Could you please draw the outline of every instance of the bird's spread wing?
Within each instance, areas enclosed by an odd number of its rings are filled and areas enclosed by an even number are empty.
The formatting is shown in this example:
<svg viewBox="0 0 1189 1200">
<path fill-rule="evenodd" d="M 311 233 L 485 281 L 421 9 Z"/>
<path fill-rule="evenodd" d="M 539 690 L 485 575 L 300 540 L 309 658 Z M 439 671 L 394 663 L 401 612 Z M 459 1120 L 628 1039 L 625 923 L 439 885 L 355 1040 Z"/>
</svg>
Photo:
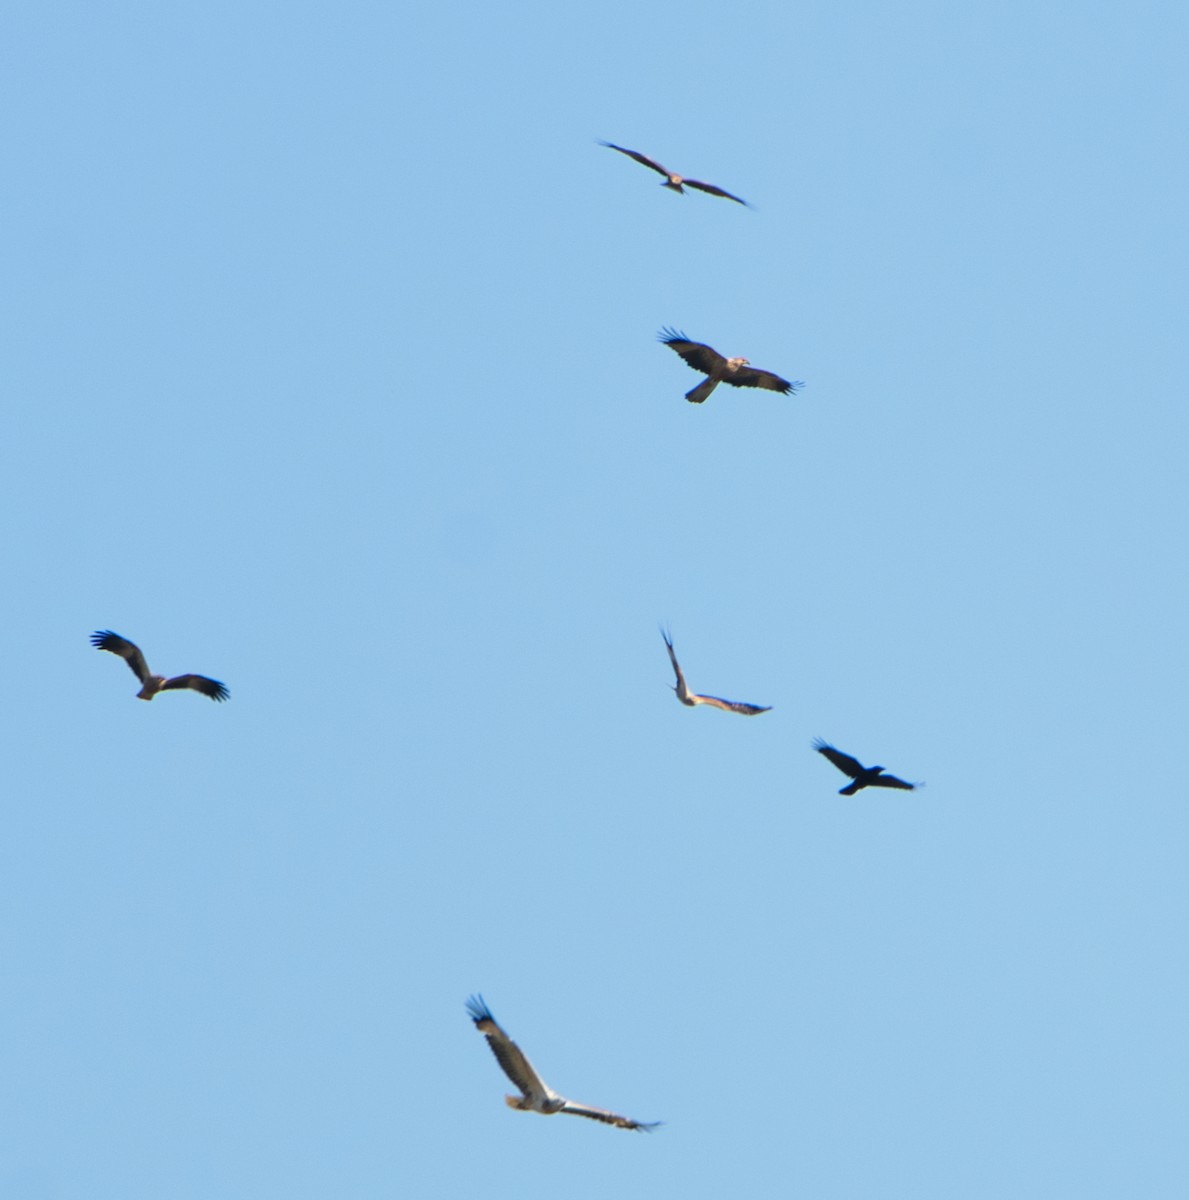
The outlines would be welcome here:
<svg viewBox="0 0 1189 1200">
<path fill-rule="evenodd" d="M 923 784 L 906 782 L 896 777 L 885 774 L 881 774 L 869 782 L 869 786 L 892 788 L 907 790 L 914 790 L 919 787 L 923 786 Z"/>
<path fill-rule="evenodd" d="M 566 1114 L 582 1116 L 621 1128 L 649 1132 L 662 1122 L 639 1122 L 607 1110 L 581 1104 L 566 1099 L 563 1106 L 559 1111 Z"/>
<path fill-rule="evenodd" d="M 700 694 L 697 698 L 703 703 L 728 711 L 750 716 L 769 711 L 772 706 L 759 706 L 743 702 L 730 701 L 717 697 Z"/>
<path fill-rule="evenodd" d="M 527 1058 L 496 1022 L 482 997 L 474 995 L 468 999 L 466 1006 L 476 1027 L 485 1037 L 497 1061 L 507 1076 L 525 1097 L 541 1099 L 551 1096 L 551 1091 L 536 1072 Z"/>
<path fill-rule="evenodd" d="M 681 332 L 665 327 L 658 335 L 658 340 L 670 347 L 689 365 L 694 369 L 708 375 L 722 374 L 727 365 L 727 360 L 710 347 L 704 344 L 691 341 Z"/>
<path fill-rule="evenodd" d="M 852 778 L 856 778 L 865 771 L 861 764 L 854 758 L 838 750 L 818 737 L 814 742 L 814 748 L 843 773 Z"/>
<path fill-rule="evenodd" d="M 613 149 L 628 156 L 643 165 L 669 178 L 671 174 L 666 168 L 642 153 L 631 150 L 606 141 L 600 141 L 599 144 L 605 147 Z"/>
<path fill-rule="evenodd" d="M 785 394 L 796 394 L 805 384 L 801 381 L 788 381 L 771 372 L 749 367 L 739 367 L 725 375 L 723 381 L 733 386 L 763 388 Z"/>
<path fill-rule="evenodd" d="M 134 643 L 109 630 L 107 631 L 96 631 L 91 637 L 91 643 L 95 647 L 115 654 L 125 659 L 134 673 L 143 684 L 150 678 L 150 672 L 143 653 Z"/>
<path fill-rule="evenodd" d="M 732 200 L 750 208 L 751 206 L 748 202 L 716 186 L 687 178 L 682 179 L 684 185 L 718 196 Z"/>
<path fill-rule="evenodd" d="M 679 688 L 684 687 L 685 683 L 681 669 L 675 656 L 670 634 L 666 629 L 662 628 L 661 630 L 676 677 Z"/>
<path fill-rule="evenodd" d="M 185 674 L 165 680 L 161 686 L 161 690 L 189 689 L 194 690 L 219 702 L 229 699 L 229 690 L 224 684 L 216 680 L 196 674 Z"/>
</svg>

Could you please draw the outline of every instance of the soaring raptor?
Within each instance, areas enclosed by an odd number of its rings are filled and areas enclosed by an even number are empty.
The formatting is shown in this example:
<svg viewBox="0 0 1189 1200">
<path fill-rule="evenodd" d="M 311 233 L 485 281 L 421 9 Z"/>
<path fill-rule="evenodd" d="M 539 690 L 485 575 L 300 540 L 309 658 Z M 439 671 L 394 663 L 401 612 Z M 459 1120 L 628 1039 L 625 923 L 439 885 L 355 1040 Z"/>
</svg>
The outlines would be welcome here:
<svg viewBox="0 0 1189 1200">
<path fill-rule="evenodd" d="M 505 1095 L 507 1106 L 522 1111 L 532 1111 L 547 1115 L 559 1113 L 582 1116 L 624 1129 L 650 1131 L 661 1122 L 643 1123 L 606 1110 L 585 1105 L 567 1099 L 555 1092 L 544 1083 L 520 1048 L 512 1041 L 495 1020 L 481 996 L 471 996 L 466 1006 L 476 1027 L 485 1037 L 499 1065 L 520 1092 L 519 1096 Z"/>
<path fill-rule="evenodd" d="M 852 782 L 838 791 L 840 795 L 853 795 L 864 787 L 878 787 L 913 790 L 924 785 L 906 782 L 896 777 L 885 774 L 882 766 L 865 767 L 853 757 L 838 750 L 818 737 L 813 744 L 814 748 L 844 774 L 850 777 Z"/>
<path fill-rule="evenodd" d="M 728 711 L 750 716 L 770 711 L 771 706 L 759 706 L 743 702 L 731 701 L 712 696 L 694 693 L 689 690 L 674 652 L 670 634 L 662 628 L 662 634 L 677 681 L 673 688 L 679 701 L 683 704 L 691 707 L 704 704 Z"/>
<path fill-rule="evenodd" d="M 97 631 L 91 637 L 91 645 L 124 658 L 143 686 L 137 697 L 150 702 L 158 692 L 168 690 L 191 689 L 220 702 L 228 699 L 229 691 L 223 683 L 201 675 L 187 674 L 169 678 L 151 673 L 141 650 L 132 642 L 111 631 Z"/>
<path fill-rule="evenodd" d="M 628 156 L 643 165 L 666 177 L 661 186 L 671 189 L 678 193 L 684 194 L 684 187 L 690 187 L 714 195 L 729 199 L 750 208 L 748 202 L 716 186 L 677 175 L 642 153 L 622 147 L 606 141 L 599 141 L 600 145 L 613 149 Z"/>
<path fill-rule="evenodd" d="M 747 357 L 726 358 L 707 345 L 691 341 L 681 332 L 665 327 L 658 335 L 658 340 L 670 347 L 692 368 L 707 375 L 705 380 L 685 394 L 685 398 L 692 403 L 702 403 L 721 381 L 733 386 L 763 388 L 787 395 L 796 393 L 805 384 L 801 381 L 788 381 L 771 372 L 750 367 Z"/>
</svg>

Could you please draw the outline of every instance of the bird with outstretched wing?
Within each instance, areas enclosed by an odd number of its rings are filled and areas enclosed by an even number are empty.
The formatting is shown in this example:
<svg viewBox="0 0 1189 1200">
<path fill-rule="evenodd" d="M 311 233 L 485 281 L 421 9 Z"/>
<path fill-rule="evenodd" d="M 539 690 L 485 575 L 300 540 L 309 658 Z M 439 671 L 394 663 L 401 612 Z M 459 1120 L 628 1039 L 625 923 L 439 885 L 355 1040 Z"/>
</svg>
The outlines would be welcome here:
<svg viewBox="0 0 1189 1200">
<path fill-rule="evenodd" d="M 661 631 L 677 681 L 673 688 L 679 701 L 686 706 L 693 707 L 700 705 L 706 705 L 742 715 L 752 716 L 771 710 L 771 706 L 760 706 L 744 702 L 730 701 L 718 697 L 694 693 L 688 687 L 674 651 L 670 633 L 663 626 Z"/>
<path fill-rule="evenodd" d="M 851 778 L 852 782 L 838 791 L 840 795 L 853 795 L 864 787 L 878 787 L 908 790 L 914 790 L 925 785 L 921 783 L 911 783 L 884 773 L 885 769 L 881 766 L 864 767 L 857 759 L 837 749 L 822 739 L 817 737 L 812 746 L 844 774 Z"/>
<path fill-rule="evenodd" d="M 745 357 L 726 358 L 706 344 L 692 341 L 679 331 L 666 327 L 658 335 L 658 340 L 672 349 L 693 369 L 707 375 L 706 379 L 685 394 L 685 398 L 692 403 L 703 403 L 720 382 L 736 387 L 762 388 L 787 395 L 795 394 L 806 385 L 801 381 L 789 381 L 771 372 L 752 367 Z"/>
<path fill-rule="evenodd" d="M 137 697 L 150 702 L 160 691 L 187 689 L 196 691 L 220 703 L 229 698 L 229 691 L 223 683 L 201 675 L 187 674 L 168 678 L 151 672 L 142 651 L 134 643 L 109 630 L 95 632 L 91 637 L 91 644 L 97 648 L 110 652 L 124 659 L 143 686 Z"/>
<path fill-rule="evenodd" d="M 476 1027 L 485 1037 L 500 1067 L 521 1093 L 517 1096 L 506 1095 L 505 1100 L 508 1106 L 520 1111 L 531 1111 L 547 1115 L 558 1113 L 580 1116 L 625 1129 L 650 1131 L 661 1122 L 639 1122 L 607 1110 L 582 1104 L 568 1099 L 553 1091 L 541 1078 L 516 1043 L 512 1041 L 495 1020 L 481 995 L 469 997 L 466 1007 Z"/>
<path fill-rule="evenodd" d="M 662 175 L 666 178 L 661 185 L 683 195 L 685 186 L 734 201 L 746 207 L 752 207 L 747 201 L 714 185 L 687 178 L 674 173 L 643 153 L 625 148 L 607 141 L 601 141 L 597 144 L 617 151 Z"/>
</svg>

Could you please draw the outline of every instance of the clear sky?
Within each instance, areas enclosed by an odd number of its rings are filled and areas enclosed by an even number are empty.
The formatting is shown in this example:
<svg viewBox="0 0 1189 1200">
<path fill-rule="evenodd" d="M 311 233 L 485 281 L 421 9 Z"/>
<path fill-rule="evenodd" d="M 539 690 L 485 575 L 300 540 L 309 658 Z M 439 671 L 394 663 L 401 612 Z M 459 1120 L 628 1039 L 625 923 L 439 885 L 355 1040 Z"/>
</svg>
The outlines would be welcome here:
<svg viewBox="0 0 1189 1200">
<path fill-rule="evenodd" d="M 1186 13 L 1173 3 L 554 4 L 41 3 L 9 4 L 0 26 L 4 597 L 9 635 L 0 899 L 0 1195 L 20 1200 L 606 1196 L 886 1198 L 1182 1197 L 1187 1184 L 1186 879 L 1186 444 Z M 652 1136 L 507 1110 L 506 1082 L 463 1009 L 474 991 L 563 1093 L 665 1126 Z M 681 399 L 699 378 L 655 338 L 664 324 L 807 385 L 799 397 L 722 387 L 701 407 Z M 107 627 L 139 642 L 156 670 L 206 673 L 230 685 L 226 706 L 184 692 L 141 703 L 126 665 L 87 643 Z M 838 797 L 844 778 L 810 748 L 814 735 L 928 787 Z M 755 211 L 699 193 L 681 197 L 597 139 L 616 141 L 748 198 Z M 754 720 L 674 702 L 662 620 L 694 689 L 775 706 Z"/>
</svg>

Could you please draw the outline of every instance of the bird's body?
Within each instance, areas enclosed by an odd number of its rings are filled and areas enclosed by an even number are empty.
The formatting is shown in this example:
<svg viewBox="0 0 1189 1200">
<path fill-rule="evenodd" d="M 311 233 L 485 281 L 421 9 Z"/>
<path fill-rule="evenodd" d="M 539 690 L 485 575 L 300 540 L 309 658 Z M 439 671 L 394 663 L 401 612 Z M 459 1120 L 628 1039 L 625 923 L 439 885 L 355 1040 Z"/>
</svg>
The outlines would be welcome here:
<svg viewBox="0 0 1189 1200">
<path fill-rule="evenodd" d="M 617 151 L 664 176 L 665 179 L 661 186 L 684 195 L 684 188 L 689 187 L 714 195 L 729 199 L 746 207 L 751 207 L 745 200 L 714 185 L 687 178 L 672 172 L 646 155 L 606 141 L 599 141 L 600 145 Z"/>
<path fill-rule="evenodd" d="M 500 1067 L 519 1090 L 519 1095 L 505 1095 L 507 1106 L 520 1111 L 531 1111 L 546 1115 L 561 1113 L 585 1117 L 621 1128 L 648 1131 L 660 1124 L 639 1122 L 607 1110 L 571 1101 L 552 1090 L 539 1076 L 525 1055 L 500 1027 L 481 996 L 471 996 L 467 1002 L 467 1009 L 476 1027 L 485 1037 Z"/>
<path fill-rule="evenodd" d="M 150 702 L 160 691 L 187 689 L 196 691 L 216 701 L 226 701 L 229 697 L 229 692 L 225 685 L 218 681 L 201 675 L 191 674 L 169 677 L 151 673 L 141 650 L 132 642 L 111 631 L 95 631 L 91 638 L 92 646 L 113 653 L 125 660 L 142 685 L 137 697 Z"/>
<path fill-rule="evenodd" d="M 145 700 L 150 700 L 159 692 L 164 689 L 167 678 L 160 675 L 149 675 L 144 681 L 142 688 L 137 694 L 137 697 Z"/>
<path fill-rule="evenodd" d="M 744 702 L 729 701 L 718 697 L 694 693 L 689 689 L 675 655 L 671 638 L 666 629 L 661 629 L 662 634 L 676 678 L 676 684 L 672 685 L 678 699 L 683 704 L 690 707 L 705 705 L 744 715 L 753 716 L 770 710 L 772 706 L 760 706 Z"/>
<path fill-rule="evenodd" d="M 805 385 L 800 381 L 789 381 L 771 372 L 751 367 L 748 359 L 743 357 L 726 358 L 705 344 L 692 341 L 680 332 L 665 326 L 658 335 L 658 340 L 672 349 L 692 368 L 706 375 L 706 379 L 685 394 L 685 398 L 692 403 L 703 403 L 720 382 L 736 387 L 751 387 L 772 390 L 785 395 L 795 394 Z"/>
<path fill-rule="evenodd" d="M 851 783 L 839 790 L 840 795 L 853 795 L 865 787 L 876 787 L 913 790 L 924 785 L 917 783 L 910 783 L 893 776 L 885 774 L 882 766 L 865 767 L 855 758 L 838 750 L 818 737 L 813 744 L 815 749 L 843 773 L 852 779 Z"/>
</svg>

